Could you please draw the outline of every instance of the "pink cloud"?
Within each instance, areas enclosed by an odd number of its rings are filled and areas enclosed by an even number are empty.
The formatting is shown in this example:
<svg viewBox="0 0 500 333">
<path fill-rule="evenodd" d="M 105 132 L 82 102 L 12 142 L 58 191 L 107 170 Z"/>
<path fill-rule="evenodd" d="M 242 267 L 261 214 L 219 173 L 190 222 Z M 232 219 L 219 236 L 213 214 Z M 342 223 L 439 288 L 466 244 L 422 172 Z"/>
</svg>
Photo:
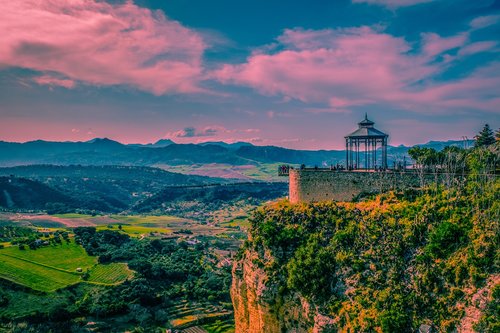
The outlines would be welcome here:
<svg viewBox="0 0 500 333">
<path fill-rule="evenodd" d="M 470 22 L 470 27 L 476 30 L 476 29 L 480 29 L 493 25 L 498 24 L 500 21 L 500 15 L 489 15 L 485 16 L 477 17 Z"/>
<path fill-rule="evenodd" d="M 48 75 L 44 75 L 42 76 L 34 77 L 33 80 L 36 83 L 40 85 L 57 86 L 65 87 L 66 88 L 70 89 L 75 87 L 75 81 L 68 79 L 62 79 L 58 78 Z"/>
<path fill-rule="evenodd" d="M 364 105 L 369 104 L 372 102 L 370 100 L 356 99 L 346 99 L 337 97 L 333 97 L 329 99 L 329 104 L 331 107 L 338 108 L 346 107 Z"/>
<path fill-rule="evenodd" d="M 385 6 L 390 8 L 394 8 L 411 6 L 419 4 L 432 2 L 437 0 L 352 0 L 353 3 L 365 3 L 378 5 Z"/>
<path fill-rule="evenodd" d="M 283 94 L 307 102 L 329 101 L 333 97 L 347 100 L 363 98 L 370 99 L 372 94 L 375 97 L 384 92 L 402 88 L 409 84 L 421 80 L 436 71 L 436 65 L 427 64 L 426 59 L 421 56 L 406 55 L 410 48 L 403 39 L 375 31 L 367 27 L 350 29 L 313 31 L 298 29 L 285 31 L 279 39 L 287 48 L 281 52 L 264 54 L 252 54 L 243 65 L 224 65 L 215 75 L 223 83 L 235 83 L 254 87 L 262 93 L 270 95 Z"/>
<path fill-rule="evenodd" d="M 247 141 L 251 139 L 250 135 L 254 135 L 260 132 L 260 129 L 253 128 L 235 129 L 228 129 L 223 126 L 217 125 L 210 125 L 208 126 L 198 127 L 190 126 L 180 130 L 166 133 L 163 138 L 174 139 L 175 142 L 182 143 L 188 143 L 192 142 L 199 143 L 210 141 L 223 141 L 228 142 L 243 141 Z"/>
<path fill-rule="evenodd" d="M 458 54 L 461 56 L 466 56 L 475 54 L 483 52 L 497 51 L 498 53 L 498 50 L 496 50 L 498 43 L 494 41 L 480 41 L 482 42 L 478 42 L 472 43 L 461 48 Z"/>
<path fill-rule="evenodd" d="M 422 112 L 447 112 L 451 109 L 477 107 L 485 111 L 494 111 L 491 101 L 492 96 L 498 96 L 498 86 L 500 86 L 500 76 L 490 77 L 485 71 L 477 71 L 457 81 L 437 82 L 433 79 L 453 64 L 462 49 L 466 52 L 481 51 L 491 44 L 468 44 L 468 32 L 445 38 L 435 34 L 424 34 L 419 44 L 411 44 L 401 38 L 367 27 L 345 29 L 306 30 L 300 29 L 286 30 L 278 39 L 278 45 L 253 53 L 244 64 L 226 65 L 213 73 L 214 77 L 223 83 L 249 86 L 266 95 L 283 95 L 308 103 L 322 103 L 328 106 L 311 109 L 312 113 L 333 112 L 345 112 L 354 107 L 371 104 L 378 104 Z M 489 71 L 497 71 L 497 65 L 492 65 Z M 271 112 L 270 117 L 276 116 Z"/>
<path fill-rule="evenodd" d="M 346 114 L 351 113 L 351 111 L 347 109 L 337 108 L 331 107 L 328 107 L 324 108 L 310 108 L 305 110 L 306 112 L 314 114 L 331 113 Z"/>
<path fill-rule="evenodd" d="M 127 85 L 156 94 L 174 92 L 189 93 L 202 91 L 198 84 L 203 71 L 202 64 L 202 55 L 207 46 L 199 34 L 164 16 L 162 12 L 139 7 L 131 1 L 121 4 L 113 4 L 92 0 L 55 0 L 49 1 L 18 0 L 3 2 L 0 14 L 0 66 L 22 67 L 42 72 L 51 72 L 56 73 L 68 80 L 79 81 L 94 85 Z M 53 80 L 51 84 L 57 85 L 57 81 Z M 62 83 L 69 87 L 67 81 Z"/>
<path fill-rule="evenodd" d="M 197 129 L 194 127 L 187 127 L 182 130 L 167 133 L 164 138 L 183 138 L 204 137 L 209 137 L 216 136 L 218 132 L 223 131 L 224 131 L 224 129 L 220 127 L 214 127 L 208 126 L 201 129 Z"/>
<path fill-rule="evenodd" d="M 430 84 L 420 90 L 410 91 L 396 91 L 386 96 L 386 100 L 394 102 L 416 111 L 435 113 L 436 112 L 451 112 L 448 110 L 455 110 L 474 109 L 478 111 L 493 112 L 498 112 L 498 107 L 500 100 L 498 96 L 498 88 L 500 85 L 500 62 L 495 62 L 485 67 L 478 69 L 465 78 L 452 82 L 439 84 Z"/>
<path fill-rule="evenodd" d="M 426 33 L 422 34 L 423 44 L 423 49 L 427 56 L 432 57 L 442 54 L 444 52 L 461 47 L 465 44 L 468 38 L 468 34 L 464 33 L 454 36 L 446 38 L 442 38 L 442 37 L 434 33 Z"/>
</svg>

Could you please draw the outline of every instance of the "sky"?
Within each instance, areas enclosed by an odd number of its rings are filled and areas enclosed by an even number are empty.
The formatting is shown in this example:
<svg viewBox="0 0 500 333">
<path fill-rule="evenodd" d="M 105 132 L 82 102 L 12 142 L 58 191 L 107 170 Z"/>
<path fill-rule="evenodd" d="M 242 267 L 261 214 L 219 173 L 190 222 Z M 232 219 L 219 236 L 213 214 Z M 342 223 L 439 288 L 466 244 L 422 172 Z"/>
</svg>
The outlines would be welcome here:
<svg viewBox="0 0 500 333">
<path fill-rule="evenodd" d="M 389 134 L 391 145 L 411 145 L 436 140 L 471 138 L 488 122 L 493 129 L 500 127 L 500 0 L 313 0 L 303 1 L 251 0 L 144 0 L 124 1 L 70 0 L 0 0 L 0 140 L 20 142 L 39 139 L 55 141 L 85 141 L 97 137 L 105 137 L 125 143 L 146 143 L 168 138 L 179 143 L 247 141 L 257 145 L 273 145 L 299 149 L 341 149 L 344 145 L 344 136 L 355 130 L 366 112 L 377 128 Z"/>
</svg>

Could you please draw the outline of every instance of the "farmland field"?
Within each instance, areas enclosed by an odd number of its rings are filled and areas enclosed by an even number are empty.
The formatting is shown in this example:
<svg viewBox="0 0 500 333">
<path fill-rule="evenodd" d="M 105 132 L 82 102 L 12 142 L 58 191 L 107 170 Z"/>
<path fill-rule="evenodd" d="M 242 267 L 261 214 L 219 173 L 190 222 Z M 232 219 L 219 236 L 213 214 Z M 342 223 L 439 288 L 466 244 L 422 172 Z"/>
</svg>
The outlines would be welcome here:
<svg viewBox="0 0 500 333">
<path fill-rule="evenodd" d="M 21 250 L 17 247 L 10 247 L 0 250 L 0 255 L 7 255 L 22 259 L 31 261 L 40 264 L 50 266 L 71 272 L 75 272 L 77 268 L 89 268 L 97 263 L 97 258 L 88 256 L 83 248 L 72 241 L 71 243 L 67 244 L 67 243 L 60 245 L 43 247 L 36 250 Z"/>
<path fill-rule="evenodd" d="M 97 227 L 97 230 L 113 229 L 113 230 L 122 232 L 128 234 L 133 237 L 138 237 L 144 234 L 155 233 L 159 233 L 168 234 L 172 232 L 171 229 L 155 227 L 150 227 L 138 225 L 120 224 L 110 224 L 106 226 L 101 226 Z"/>
<path fill-rule="evenodd" d="M 22 285 L 35 290 L 46 292 L 51 292 L 77 283 L 82 282 L 81 274 L 76 272 L 77 268 L 81 268 L 84 271 L 90 269 L 90 276 L 88 282 L 100 284 L 117 284 L 122 282 L 132 275 L 132 271 L 128 269 L 127 265 L 118 263 L 107 265 L 97 265 L 97 258 L 88 256 L 82 247 L 74 243 L 60 245 L 44 247 L 36 250 L 21 250 L 17 247 L 10 247 L 0 250 L 0 278 Z"/>
<path fill-rule="evenodd" d="M 109 285 L 118 284 L 124 281 L 129 278 L 133 275 L 133 271 L 128 268 L 127 264 L 121 263 L 112 263 L 110 264 L 102 265 L 102 264 L 95 266 L 90 272 L 90 276 L 87 282 L 93 282 L 99 284 L 105 284 Z"/>
<path fill-rule="evenodd" d="M 118 222 L 132 224 L 147 226 L 154 227 L 167 227 L 170 223 L 189 222 L 189 220 L 177 217 L 164 215 L 162 216 L 152 216 L 130 215 L 125 216 L 123 215 L 111 215 L 110 217 Z"/>
<path fill-rule="evenodd" d="M 35 290 L 47 292 L 53 291 L 80 282 L 80 277 L 76 274 L 74 274 L 47 267 L 37 264 L 25 261 L 4 255 L 0 255 L 0 277 L 10 281 L 30 288 Z"/>
</svg>

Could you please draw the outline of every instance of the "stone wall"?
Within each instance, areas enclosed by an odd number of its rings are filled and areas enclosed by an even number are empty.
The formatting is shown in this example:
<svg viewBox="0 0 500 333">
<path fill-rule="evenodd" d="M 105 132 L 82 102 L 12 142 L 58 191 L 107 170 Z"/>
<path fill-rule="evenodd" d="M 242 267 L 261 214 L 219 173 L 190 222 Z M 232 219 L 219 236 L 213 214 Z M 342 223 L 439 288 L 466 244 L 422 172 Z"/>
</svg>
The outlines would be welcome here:
<svg viewBox="0 0 500 333">
<path fill-rule="evenodd" d="M 391 189 L 417 187 L 421 185 L 421 179 L 416 173 L 408 172 L 362 172 L 334 171 L 327 169 L 291 169 L 289 177 L 289 199 L 291 203 L 306 202 L 315 202 L 328 200 L 343 201 L 349 201 L 361 193 L 366 192 L 370 193 L 375 192 L 382 192 Z M 427 183 L 435 177 L 427 177 L 424 179 Z"/>
</svg>

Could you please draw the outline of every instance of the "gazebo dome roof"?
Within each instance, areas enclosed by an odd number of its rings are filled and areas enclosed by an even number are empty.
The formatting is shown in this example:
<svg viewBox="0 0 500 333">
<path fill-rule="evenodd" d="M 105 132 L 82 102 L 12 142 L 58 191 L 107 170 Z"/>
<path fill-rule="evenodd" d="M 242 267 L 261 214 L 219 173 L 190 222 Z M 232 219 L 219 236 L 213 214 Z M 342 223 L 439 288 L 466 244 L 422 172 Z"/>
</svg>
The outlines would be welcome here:
<svg viewBox="0 0 500 333">
<path fill-rule="evenodd" d="M 367 118 L 367 114 L 365 114 L 365 118 L 360 122 L 358 124 L 359 128 L 355 131 L 344 137 L 347 138 L 379 138 L 388 137 L 388 135 L 377 129 L 373 127 L 374 124 L 375 123 Z"/>
<path fill-rule="evenodd" d="M 365 117 L 362 121 L 358 123 L 359 127 L 367 127 L 375 125 L 373 124 L 375 123 L 367 118 L 367 113 L 365 113 Z"/>
</svg>

